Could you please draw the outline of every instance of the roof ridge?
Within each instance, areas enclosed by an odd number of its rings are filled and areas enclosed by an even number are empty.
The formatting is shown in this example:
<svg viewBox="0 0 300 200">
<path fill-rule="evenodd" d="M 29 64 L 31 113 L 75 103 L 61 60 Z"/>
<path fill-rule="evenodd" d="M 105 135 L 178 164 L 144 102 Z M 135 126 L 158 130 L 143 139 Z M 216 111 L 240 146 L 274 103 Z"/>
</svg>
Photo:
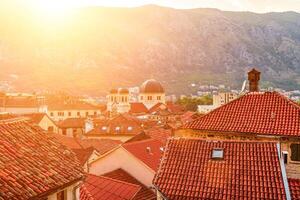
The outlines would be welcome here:
<svg viewBox="0 0 300 200">
<path fill-rule="evenodd" d="M 17 118 L 13 118 L 0 120 L 0 124 L 11 124 L 15 123 L 22 122 L 26 123 L 27 120 L 26 117 L 15 117 Z"/>
<path fill-rule="evenodd" d="M 131 144 L 137 144 L 144 143 L 150 141 L 156 141 L 161 142 L 159 140 L 152 138 L 148 138 L 148 139 L 137 141 L 135 141 L 127 143 L 123 143 L 122 146 L 129 146 Z"/>
<path fill-rule="evenodd" d="M 88 174 L 88 176 L 93 176 L 99 178 L 107 179 L 112 181 L 121 183 L 137 187 L 138 188 L 142 188 L 140 187 L 142 186 L 131 183 L 123 181 L 116 179 L 115 179 L 101 175 Z"/>
<path fill-rule="evenodd" d="M 171 137 L 166 141 L 173 140 L 191 140 L 207 142 L 223 142 L 230 143 L 228 142 L 237 143 L 272 143 L 276 144 L 278 142 L 274 141 L 268 141 L 252 140 L 244 140 L 246 141 L 240 140 L 234 140 L 218 139 L 205 139 L 196 137 L 192 138 L 175 137 Z"/>
</svg>

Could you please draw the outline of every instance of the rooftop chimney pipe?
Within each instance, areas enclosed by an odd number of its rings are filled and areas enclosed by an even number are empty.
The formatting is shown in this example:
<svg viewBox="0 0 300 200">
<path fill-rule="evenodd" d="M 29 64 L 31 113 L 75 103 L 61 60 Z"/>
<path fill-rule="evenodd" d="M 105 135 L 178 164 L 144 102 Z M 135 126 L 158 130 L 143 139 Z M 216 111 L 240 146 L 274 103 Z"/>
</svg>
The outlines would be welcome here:
<svg viewBox="0 0 300 200">
<path fill-rule="evenodd" d="M 260 76 L 261 72 L 260 72 L 254 68 L 252 70 L 248 72 L 249 87 L 249 91 L 252 92 L 258 92 L 259 90 L 259 84 Z"/>
</svg>

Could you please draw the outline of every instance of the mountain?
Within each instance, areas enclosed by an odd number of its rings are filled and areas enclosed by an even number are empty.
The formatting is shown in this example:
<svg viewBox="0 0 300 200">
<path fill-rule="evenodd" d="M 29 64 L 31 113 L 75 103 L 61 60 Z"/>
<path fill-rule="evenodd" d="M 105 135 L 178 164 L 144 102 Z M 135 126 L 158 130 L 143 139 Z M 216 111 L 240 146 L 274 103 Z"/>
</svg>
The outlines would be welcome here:
<svg viewBox="0 0 300 200">
<path fill-rule="evenodd" d="M 189 93 L 196 89 L 189 87 L 190 83 L 207 84 L 225 84 L 239 89 L 249 69 L 255 66 L 262 72 L 262 85 L 280 87 L 287 89 L 299 88 L 300 80 L 300 13 L 291 12 L 258 14 L 249 12 L 227 12 L 214 9 L 193 9 L 181 10 L 150 5 L 136 8 L 109 8 L 97 7 L 83 8 L 77 11 L 68 22 L 53 26 L 35 17 L 28 10 L 18 10 L 16 15 L 11 15 L 11 12 L 0 12 L 0 21 L 2 25 L 0 32 L 0 79 L 9 81 L 19 90 L 38 90 L 45 89 L 54 90 L 58 88 L 76 93 L 103 94 L 111 88 L 119 86 L 133 86 L 138 85 L 146 79 L 153 78 L 160 80 L 165 86 L 168 93 Z"/>
</svg>

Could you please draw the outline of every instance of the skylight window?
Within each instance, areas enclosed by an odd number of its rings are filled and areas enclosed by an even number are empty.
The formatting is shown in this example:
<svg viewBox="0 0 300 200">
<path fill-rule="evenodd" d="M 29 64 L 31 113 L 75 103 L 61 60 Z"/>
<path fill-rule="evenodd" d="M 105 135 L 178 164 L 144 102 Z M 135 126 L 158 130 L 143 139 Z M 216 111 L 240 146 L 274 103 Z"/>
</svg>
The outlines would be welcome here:
<svg viewBox="0 0 300 200">
<path fill-rule="evenodd" d="M 130 125 L 128 128 L 128 131 L 132 131 L 133 129 L 132 125 L 131 127 Z"/>
<path fill-rule="evenodd" d="M 114 129 L 117 131 L 121 130 L 120 129 L 120 127 L 118 126 Z"/>
<path fill-rule="evenodd" d="M 224 150 L 220 148 L 216 148 L 212 150 L 212 159 L 223 159 L 224 157 Z"/>
<path fill-rule="evenodd" d="M 106 131 L 107 129 L 106 125 L 105 127 L 104 125 L 102 128 L 103 131 Z"/>
</svg>

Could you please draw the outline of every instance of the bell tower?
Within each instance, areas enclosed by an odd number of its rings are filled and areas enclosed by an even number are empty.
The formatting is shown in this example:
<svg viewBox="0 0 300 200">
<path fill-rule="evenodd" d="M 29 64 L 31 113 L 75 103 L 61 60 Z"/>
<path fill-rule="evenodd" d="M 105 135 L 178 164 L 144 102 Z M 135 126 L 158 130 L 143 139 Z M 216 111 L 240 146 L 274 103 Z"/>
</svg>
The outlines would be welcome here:
<svg viewBox="0 0 300 200">
<path fill-rule="evenodd" d="M 260 72 L 254 68 L 252 70 L 248 72 L 249 89 L 250 92 L 258 92 L 259 90 L 259 84 L 260 76 L 261 72 Z"/>
</svg>

